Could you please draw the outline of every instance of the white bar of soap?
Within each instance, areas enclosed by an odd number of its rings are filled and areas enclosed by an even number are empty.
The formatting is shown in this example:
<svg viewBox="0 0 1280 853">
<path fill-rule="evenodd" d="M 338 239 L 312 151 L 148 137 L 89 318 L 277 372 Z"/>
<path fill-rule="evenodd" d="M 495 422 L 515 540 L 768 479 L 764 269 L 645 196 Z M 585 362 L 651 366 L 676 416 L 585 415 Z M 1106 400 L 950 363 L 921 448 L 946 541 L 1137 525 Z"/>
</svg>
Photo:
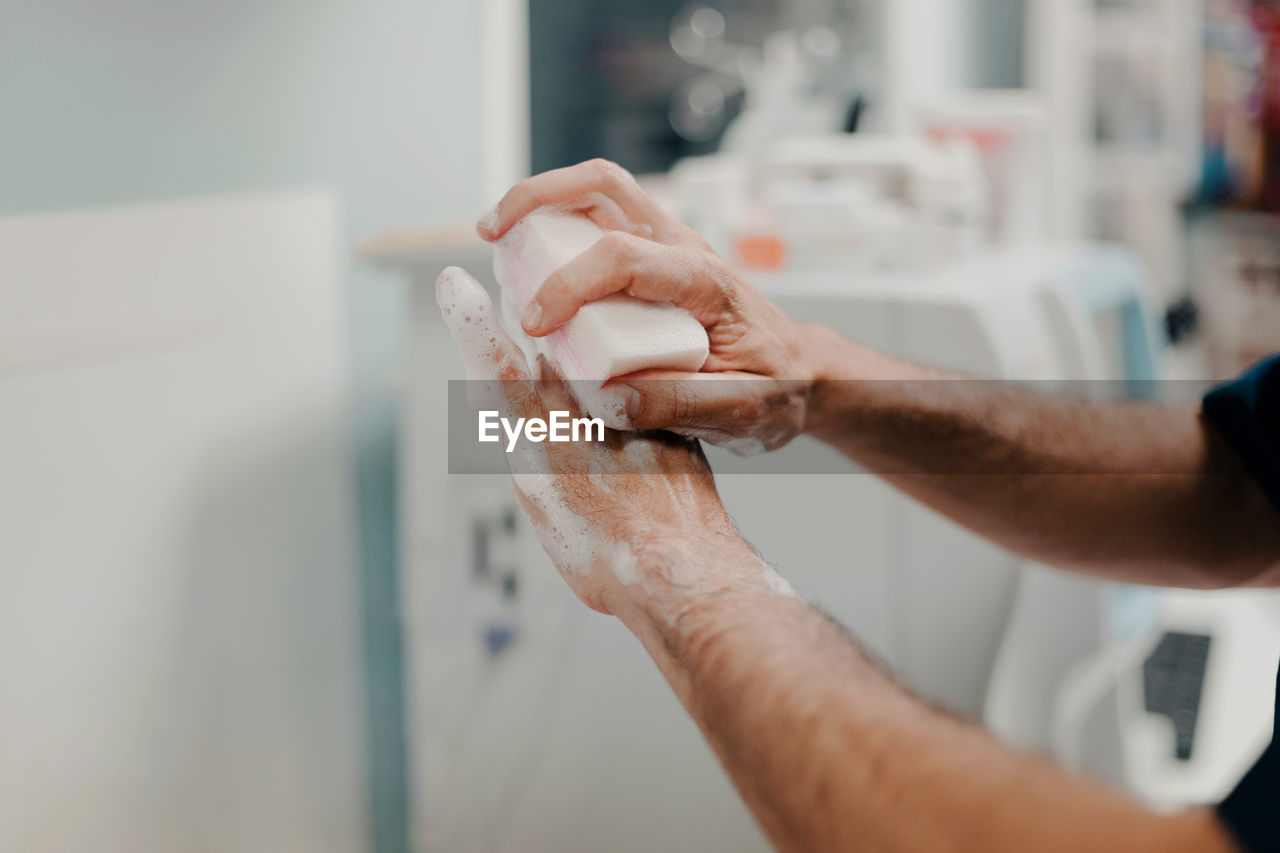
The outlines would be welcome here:
<svg viewBox="0 0 1280 853">
<path fill-rule="evenodd" d="M 654 303 L 619 294 L 584 305 L 566 325 L 535 342 L 536 350 L 546 356 L 566 379 L 600 381 L 645 369 L 699 370 L 708 356 L 709 342 L 705 329 L 689 312 L 667 303 Z M 542 283 L 555 271 L 592 246 L 607 232 L 587 217 L 550 208 L 540 208 L 523 217 L 496 245 L 494 264 L 496 277 L 503 290 L 504 307 L 508 321 L 518 319 Z M 521 333 L 517 322 L 511 332 Z"/>
</svg>

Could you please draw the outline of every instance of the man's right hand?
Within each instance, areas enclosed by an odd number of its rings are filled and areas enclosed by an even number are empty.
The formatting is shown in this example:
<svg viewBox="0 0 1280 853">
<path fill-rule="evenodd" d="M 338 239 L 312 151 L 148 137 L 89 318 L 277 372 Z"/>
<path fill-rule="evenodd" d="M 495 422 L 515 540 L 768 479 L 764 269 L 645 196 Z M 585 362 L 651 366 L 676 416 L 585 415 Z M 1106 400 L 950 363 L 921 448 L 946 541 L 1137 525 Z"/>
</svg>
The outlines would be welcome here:
<svg viewBox="0 0 1280 853">
<path fill-rule="evenodd" d="M 482 238 L 496 242 L 522 217 L 540 206 L 555 206 L 586 214 L 611 233 L 544 281 L 521 320 L 525 331 L 536 338 L 547 335 L 569 321 L 584 304 L 619 292 L 650 301 L 670 302 L 691 312 L 709 332 L 710 354 L 700 373 L 645 371 L 614 379 L 610 384 L 625 394 L 630 426 L 636 430 L 665 429 L 744 452 L 775 449 L 804 430 L 812 387 L 820 372 L 820 353 L 837 338 L 829 329 L 797 324 L 743 281 L 696 232 L 667 215 L 623 168 L 605 160 L 596 160 L 537 175 L 514 186 L 476 228 Z"/>
</svg>

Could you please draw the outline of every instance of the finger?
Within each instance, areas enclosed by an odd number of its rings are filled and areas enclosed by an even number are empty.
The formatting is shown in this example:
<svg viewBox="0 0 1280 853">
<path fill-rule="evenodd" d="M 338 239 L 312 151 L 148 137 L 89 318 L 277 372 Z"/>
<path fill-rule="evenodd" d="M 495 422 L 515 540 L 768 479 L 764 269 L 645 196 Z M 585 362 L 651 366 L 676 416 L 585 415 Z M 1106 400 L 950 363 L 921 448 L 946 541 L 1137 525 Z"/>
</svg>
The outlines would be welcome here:
<svg viewBox="0 0 1280 853">
<path fill-rule="evenodd" d="M 567 411 L 576 416 L 579 407 L 575 403 L 568 388 L 547 359 L 540 355 L 538 359 L 539 374 L 538 381 L 538 391 L 545 407 L 550 411 Z"/>
<path fill-rule="evenodd" d="M 532 502 L 521 489 L 518 483 L 512 482 L 512 493 L 518 505 L 536 529 L 540 531 L 547 526 L 547 518 L 543 510 Z"/>
<path fill-rule="evenodd" d="M 451 266 L 442 271 L 436 282 L 436 299 L 446 324 L 463 358 L 469 379 L 497 379 L 512 380 L 529 378 L 520 349 L 497 322 L 490 296 L 475 278 L 459 267 Z"/>
<path fill-rule="evenodd" d="M 564 379 L 546 358 L 540 355 L 538 359 L 539 376 L 538 390 L 544 406 L 550 411 L 567 411 L 573 417 L 584 413 L 593 418 L 600 418 L 610 430 L 625 428 L 625 402 L 622 396 L 611 390 L 601 388 L 599 381 L 585 380 L 576 381 Z"/>
<path fill-rule="evenodd" d="M 497 321 L 490 296 L 475 278 L 459 267 L 447 267 L 436 282 L 436 298 L 447 326 L 463 358 L 468 378 L 490 386 L 501 385 L 500 394 L 517 414 L 526 417 L 538 411 L 537 398 L 523 353 Z M 471 389 L 486 399 L 494 388 Z"/>
<path fill-rule="evenodd" d="M 705 326 L 710 326 L 722 315 L 727 303 L 727 282 L 700 253 L 684 248 L 669 246 L 620 232 L 610 232 L 585 251 L 557 270 L 544 281 L 525 310 L 521 323 L 527 333 L 538 337 L 548 334 L 570 320 L 583 305 L 620 292 L 652 302 L 670 302 L 689 311 Z"/>
<path fill-rule="evenodd" d="M 774 407 L 785 404 L 791 397 L 787 383 L 741 372 L 693 373 L 651 370 L 610 381 L 607 387 L 617 388 L 627 401 L 627 415 L 633 430 L 674 430 L 678 431 L 699 430 L 714 444 L 720 444 L 711 436 L 722 435 L 726 440 L 749 431 L 753 425 L 765 422 Z"/>
<path fill-rule="evenodd" d="M 636 223 L 625 213 L 620 205 L 600 192 L 592 192 L 579 199 L 557 206 L 563 210 L 586 215 L 602 228 L 606 230 L 627 232 L 646 239 L 651 239 L 654 235 L 654 228 L 648 224 Z"/>
<path fill-rule="evenodd" d="M 477 231 L 482 238 L 491 241 L 499 239 L 522 217 L 541 206 L 571 206 L 593 194 L 599 194 L 614 202 L 630 222 L 657 228 L 670 225 L 670 218 L 640 187 L 626 170 L 614 163 L 603 160 L 592 160 L 572 166 L 545 172 L 522 181 L 511 188 L 495 208 L 477 224 Z"/>
<path fill-rule="evenodd" d="M 625 398 L 615 390 L 602 386 L 598 380 L 569 380 L 562 377 L 545 357 L 538 355 L 539 392 L 548 410 L 566 410 L 575 415 L 584 413 L 593 418 L 600 418 L 610 430 L 621 430 L 629 428 L 625 412 Z"/>
<path fill-rule="evenodd" d="M 589 417 L 601 419 L 607 428 L 603 433 L 603 441 L 589 439 L 596 449 L 615 451 L 622 447 L 624 435 L 618 429 L 626 424 L 622 398 L 600 387 L 598 382 L 565 380 L 546 359 L 540 356 L 538 363 L 540 374 L 538 389 L 543 405 L 550 411 L 566 411 L 574 418 L 585 412 Z M 614 473 L 619 469 L 618 459 L 609 453 L 595 454 L 584 451 L 583 446 L 575 442 L 547 444 L 546 455 L 550 469 L 558 473 Z"/>
</svg>

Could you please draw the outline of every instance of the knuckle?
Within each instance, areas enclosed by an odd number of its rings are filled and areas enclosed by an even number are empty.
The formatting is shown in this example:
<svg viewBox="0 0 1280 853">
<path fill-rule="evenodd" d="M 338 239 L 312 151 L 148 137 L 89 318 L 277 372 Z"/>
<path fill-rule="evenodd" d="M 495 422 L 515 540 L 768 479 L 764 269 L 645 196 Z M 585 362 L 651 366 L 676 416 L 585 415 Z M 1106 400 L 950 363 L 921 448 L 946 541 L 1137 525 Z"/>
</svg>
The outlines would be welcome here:
<svg viewBox="0 0 1280 853">
<path fill-rule="evenodd" d="M 674 383 L 669 387 L 668 404 L 668 417 L 672 423 L 682 425 L 688 424 L 697 412 L 696 399 L 691 390 L 682 383 Z"/>
<path fill-rule="evenodd" d="M 628 265 L 634 262 L 637 256 L 637 247 L 634 237 L 622 231 L 609 231 L 601 238 L 600 242 L 603 249 L 616 263 Z"/>
<path fill-rule="evenodd" d="M 718 255 L 710 251 L 700 252 L 702 272 L 710 286 L 709 291 L 714 295 L 717 308 L 723 309 L 733 302 L 738 282 L 736 274 Z"/>
<path fill-rule="evenodd" d="M 677 223 L 677 231 L 680 243 L 694 250 L 719 258 L 708 241 L 698 232 L 692 228 L 682 223 Z"/>
<path fill-rule="evenodd" d="M 610 188 L 621 188 L 628 187 L 634 180 L 630 173 L 624 168 L 615 162 L 602 158 L 596 158 L 589 162 L 603 186 Z"/>
</svg>

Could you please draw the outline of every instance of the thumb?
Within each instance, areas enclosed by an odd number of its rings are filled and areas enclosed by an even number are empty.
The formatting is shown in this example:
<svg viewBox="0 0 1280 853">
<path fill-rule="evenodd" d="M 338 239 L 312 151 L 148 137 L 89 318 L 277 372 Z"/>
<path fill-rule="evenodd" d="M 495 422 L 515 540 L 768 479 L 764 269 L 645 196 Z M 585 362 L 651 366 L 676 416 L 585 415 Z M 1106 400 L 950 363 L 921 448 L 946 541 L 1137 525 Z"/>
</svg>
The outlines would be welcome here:
<svg viewBox="0 0 1280 853">
<path fill-rule="evenodd" d="M 687 373 L 649 371 L 610 382 L 627 398 L 631 430 L 666 430 L 728 449 L 739 455 L 750 455 L 782 447 L 798 434 L 803 425 L 806 406 L 806 387 L 803 381 L 779 380 L 743 372 Z"/>
<path fill-rule="evenodd" d="M 687 428 L 737 434 L 760 420 L 766 411 L 769 400 L 780 391 L 777 381 L 754 374 L 739 372 L 697 373 L 651 370 L 612 380 L 609 384 L 626 398 L 630 428 L 636 430 L 679 430 Z"/>
</svg>

